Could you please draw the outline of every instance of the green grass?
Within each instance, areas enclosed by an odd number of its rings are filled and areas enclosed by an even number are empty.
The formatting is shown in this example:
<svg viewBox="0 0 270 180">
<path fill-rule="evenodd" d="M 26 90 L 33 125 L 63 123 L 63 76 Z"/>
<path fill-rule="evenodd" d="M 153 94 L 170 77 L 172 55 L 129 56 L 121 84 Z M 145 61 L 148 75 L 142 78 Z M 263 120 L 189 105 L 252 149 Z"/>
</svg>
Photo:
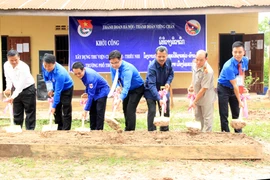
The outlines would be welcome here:
<svg viewBox="0 0 270 180">
<path fill-rule="evenodd" d="M 109 166 L 113 166 L 125 164 L 132 163 L 132 160 L 131 160 L 121 157 L 122 158 L 111 157 L 107 158 L 97 158 L 93 160 L 97 162 L 95 163 L 102 163 L 102 164 L 104 163 Z"/>
<path fill-rule="evenodd" d="M 28 159 L 21 158 L 15 157 L 17 158 L 11 158 L 11 162 L 16 165 L 21 166 L 32 168 L 36 167 L 35 166 L 35 161 L 32 159 L 26 158 Z"/>
<path fill-rule="evenodd" d="M 258 119 L 257 121 L 253 121 L 253 122 L 248 124 L 245 128 L 244 131 L 247 135 L 252 137 L 261 138 L 261 139 L 270 141 L 270 124 L 268 123 L 260 123 Z"/>
</svg>

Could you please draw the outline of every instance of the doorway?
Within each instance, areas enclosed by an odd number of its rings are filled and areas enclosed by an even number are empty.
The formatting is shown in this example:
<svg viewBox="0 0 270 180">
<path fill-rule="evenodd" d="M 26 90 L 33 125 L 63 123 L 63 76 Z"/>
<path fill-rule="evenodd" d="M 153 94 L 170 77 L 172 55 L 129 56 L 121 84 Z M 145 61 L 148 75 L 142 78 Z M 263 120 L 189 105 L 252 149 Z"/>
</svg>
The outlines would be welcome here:
<svg viewBox="0 0 270 180">
<path fill-rule="evenodd" d="M 21 60 L 27 64 L 29 67 L 31 72 L 31 56 L 30 41 L 30 37 L 7 37 L 7 48 L 8 50 L 13 49 L 18 51 L 20 55 L 20 60 Z"/>
<path fill-rule="evenodd" d="M 236 41 L 243 41 L 243 34 L 220 34 L 219 37 L 219 75 L 221 71 L 223 66 L 227 60 L 229 60 L 232 56 L 232 44 Z"/>
<path fill-rule="evenodd" d="M 8 50 L 7 45 L 7 36 L 1 36 L 1 43 L 2 51 L 1 49 L 2 61 L 2 80 L 3 78 L 2 83 L 2 90 L 3 92 L 6 88 L 6 84 L 4 72 L 3 66 L 4 68 L 4 64 L 7 60 L 7 48 Z"/>
<path fill-rule="evenodd" d="M 30 41 L 30 37 L 11 37 L 3 35 L 1 37 L 1 43 L 2 47 L 1 51 L 2 55 L 2 78 L 3 76 L 2 83 L 2 90 L 4 91 L 6 87 L 6 83 L 5 79 L 3 66 L 4 64 L 7 60 L 7 53 L 10 49 L 14 49 L 18 51 L 20 55 L 20 59 L 25 62 L 29 67 L 31 71 L 31 66 Z"/>
</svg>

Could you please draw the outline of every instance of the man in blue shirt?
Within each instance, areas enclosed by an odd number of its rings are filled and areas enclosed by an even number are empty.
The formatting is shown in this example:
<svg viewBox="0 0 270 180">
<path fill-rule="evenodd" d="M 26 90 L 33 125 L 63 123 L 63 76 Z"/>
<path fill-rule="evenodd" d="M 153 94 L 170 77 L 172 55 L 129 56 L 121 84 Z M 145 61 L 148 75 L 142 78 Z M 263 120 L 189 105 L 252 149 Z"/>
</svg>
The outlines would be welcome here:
<svg viewBox="0 0 270 180">
<path fill-rule="evenodd" d="M 147 118 L 148 126 L 148 131 L 152 131 L 156 130 L 156 126 L 153 124 L 154 118 L 156 114 L 156 103 L 158 103 L 159 110 L 161 114 L 160 110 L 163 103 L 164 103 L 160 96 L 159 92 L 161 86 L 165 86 L 165 89 L 169 92 L 169 91 L 170 85 L 174 77 L 174 72 L 172 66 L 171 60 L 168 57 L 168 52 L 167 48 L 163 46 L 159 46 L 156 50 L 156 59 L 155 59 L 149 64 L 148 69 L 145 85 L 145 90 L 144 95 L 146 99 L 148 107 L 148 114 Z M 168 92 L 167 96 L 166 109 L 166 113 L 164 113 L 165 118 L 170 116 L 170 107 L 169 94 Z M 169 126 L 162 126 L 164 127 L 160 127 L 160 131 L 167 131 L 169 130 Z"/>
<path fill-rule="evenodd" d="M 45 81 L 49 97 L 53 97 L 54 99 L 50 113 L 54 114 L 55 118 L 55 123 L 58 124 L 58 130 L 70 130 L 71 126 L 72 118 L 72 107 L 71 103 L 73 94 L 73 83 L 72 79 L 65 68 L 56 62 L 56 58 L 54 55 L 46 53 L 43 58 L 43 65 L 42 69 L 43 73 L 43 77 Z"/>
<path fill-rule="evenodd" d="M 240 97 L 239 86 L 243 86 L 244 84 L 244 74 L 240 76 L 239 69 L 239 65 L 243 66 L 241 67 L 242 71 L 244 71 L 248 70 L 248 60 L 249 59 L 244 56 L 245 52 L 243 43 L 239 41 L 237 41 L 233 43 L 232 48 L 232 53 L 233 57 L 226 62 L 223 67 L 219 77 L 218 80 L 218 85 L 217 90 L 218 92 L 219 110 L 221 126 L 221 131 L 230 132 L 230 130 L 228 124 L 228 102 L 230 107 L 233 119 L 237 119 L 239 116 L 240 108 L 243 108 L 243 104 L 241 101 Z M 235 129 L 236 134 L 237 133 L 241 133 L 243 131 L 240 129 Z"/>
<path fill-rule="evenodd" d="M 122 90 L 120 96 L 120 98 L 114 104 L 117 108 L 121 102 L 122 102 L 125 120 L 125 131 L 134 131 L 136 126 L 136 109 L 144 91 L 144 82 L 137 69 L 131 64 L 123 60 L 122 61 L 121 53 L 117 50 L 115 50 L 109 53 L 109 60 L 111 65 L 110 70 L 112 77 L 113 82 L 115 78 L 115 75 L 118 81 L 118 85 L 122 86 Z M 114 90 L 114 87 L 112 87 L 112 90 Z"/>
<path fill-rule="evenodd" d="M 104 119 L 106 107 L 107 96 L 110 90 L 110 88 L 106 80 L 99 74 L 94 70 L 90 68 L 86 68 L 81 62 L 75 62 L 72 66 L 72 68 L 74 75 L 81 79 L 86 88 L 85 93 L 87 93 L 88 97 L 88 99 L 84 108 L 84 112 L 82 115 L 84 119 L 85 119 L 90 109 L 90 126 L 91 130 L 103 130 L 104 124 Z"/>
</svg>

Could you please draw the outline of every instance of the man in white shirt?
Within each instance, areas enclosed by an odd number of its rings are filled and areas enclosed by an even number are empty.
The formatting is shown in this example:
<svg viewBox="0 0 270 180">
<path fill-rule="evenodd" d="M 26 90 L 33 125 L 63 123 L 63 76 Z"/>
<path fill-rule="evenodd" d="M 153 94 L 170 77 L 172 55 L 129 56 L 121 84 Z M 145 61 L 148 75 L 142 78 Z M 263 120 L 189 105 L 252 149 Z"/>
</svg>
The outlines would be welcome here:
<svg viewBox="0 0 270 180">
<path fill-rule="evenodd" d="M 13 108 L 14 124 L 23 126 L 24 116 L 24 112 L 25 110 L 26 117 L 25 122 L 26 130 L 34 130 L 36 123 L 36 91 L 35 86 L 34 79 L 30 72 L 29 66 L 27 64 L 20 60 L 20 54 L 15 50 L 10 50 L 7 54 L 8 61 L 4 65 L 4 72 L 6 79 L 6 90 L 3 92 L 7 95 L 12 95 L 8 98 L 8 102 L 13 104 Z M 13 86 L 15 89 L 12 94 L 11 90 Z"/>
</svg>

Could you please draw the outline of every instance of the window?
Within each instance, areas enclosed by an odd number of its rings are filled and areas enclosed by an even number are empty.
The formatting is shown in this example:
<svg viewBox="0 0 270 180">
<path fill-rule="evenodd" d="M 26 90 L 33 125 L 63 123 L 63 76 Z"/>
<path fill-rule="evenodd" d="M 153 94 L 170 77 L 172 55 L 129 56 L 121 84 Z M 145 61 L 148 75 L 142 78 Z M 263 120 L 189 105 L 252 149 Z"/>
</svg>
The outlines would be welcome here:
<svg viewBox="0 0 270 180">
<path fill-rule="evenodd" d="M 69 48 L 68 39 L 68 35 L 55 35 L 55 45 L 56 59 L 59 64 L 64 65 L 68 65 L 69 57 L 69 50 L 68 46 Z"/>
</svg>

